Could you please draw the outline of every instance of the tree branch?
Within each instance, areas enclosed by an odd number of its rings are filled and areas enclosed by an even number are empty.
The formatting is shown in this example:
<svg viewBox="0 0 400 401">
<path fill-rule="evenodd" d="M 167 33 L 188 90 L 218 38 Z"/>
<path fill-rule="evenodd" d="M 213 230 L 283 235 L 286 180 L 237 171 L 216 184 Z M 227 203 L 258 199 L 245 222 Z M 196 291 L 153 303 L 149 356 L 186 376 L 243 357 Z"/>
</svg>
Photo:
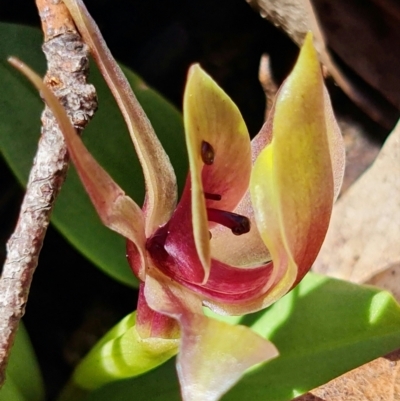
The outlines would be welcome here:
<svg viewBox="0 0 400 401">
<path fill-rule="evenodd" d="M 65 179 L 68 166 L 68 155 L 63 136 L 51 111 L 46 106 L 42 115 L 41 137 L 31 171 L 16 228 L 7 244 L 7 256 L 0 281 L 0 387 L 4 382 L 6 368 L 10 351 L 15 337 L 19 322 L 24 313 L 31 283 L 49 221 L 54 202 Z M 75 127 L 80 132 L 92 117 L 97 107 L 95 88 L 87 83 L 89 49 L 82 41 L 66 8 L 61 1 L 47 0 L 36 0 L 44 34 L 43 50 L 47 59 L 48 68 L 44 81 L 52 89 L 66 109 Z"/>
</svg>

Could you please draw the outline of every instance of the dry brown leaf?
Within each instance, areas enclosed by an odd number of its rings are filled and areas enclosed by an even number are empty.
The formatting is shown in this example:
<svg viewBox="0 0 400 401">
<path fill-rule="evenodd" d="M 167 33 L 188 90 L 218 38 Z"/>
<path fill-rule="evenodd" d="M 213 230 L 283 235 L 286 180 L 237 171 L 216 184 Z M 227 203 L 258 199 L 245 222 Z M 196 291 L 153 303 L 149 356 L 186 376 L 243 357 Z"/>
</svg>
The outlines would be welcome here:
<svg viewBox="0 0 400 401">
<path fill-rule="evenodd" d="M 319 256 L 313 268 L 314 271 L 350 281 L 361 283 L 365 282 L 376 274 L 400 261 L 400 124 L 399 122 L 385 143 L 378 157 L 374 163 L 350 188 L 339 200 L 334 208 L 331 224 L 326 239 Z"/>
<path fill-rule="evenodd" d="M 384 357 L 379 358 L 347 373 L 308 393 L 292 401 L 400 401 L 400 350 L 397 350 Z"/>
<path fill-rule="evenodd" d="M 396 263 L 386 268 L 382 271 L 376 274 L 364 283 L 376 286 L 380 288 L 391 292 L 399 303 L 400 301 L 400 263 Z"/>
<path fill-rule="evenodd" d="M 355 120 L 347 117 L 343 117 L 338 113 L 336 117 L 343 136 L 346 152 L 346 167 L 341 190 L 341 195 L 343 195 L 353 184 L 372 164 L 378 155 L 381 149 L 381 145 L 376 141 L 371 140 L 368 136 L 365 129 Z M 332 99 L 334 104 L 336 100 Z"/>
<path fill-rule="evenodd" d="M 390 104 L 398 109 L 400 108 L 400 78 L 398 72 L 400 68 L 400 32 L 399 28 L 400 16 L 400 2 L 390 0 L 363 0 L 363 6 L 359 1 L 337 0 L 312 0 L 313 7 L 318 17 L 319 23 L 323 29 L 327 43 L 337 57 L 354 71 L 362 79 L 383 96 Z"/>
<path fill-rule="evenodd" d="M 277 26 L 287 33 L 290 38 L 298 45 L 300 46 L 304 39 L 305 35 L 309 29 L 309 22 L 308 11 L 304 4 L 303 0 L 246 0 L 251 6 L 259 9 L 261 16 L 271 21 Z"/>
<path fill-rule="evenodd" d="M 285 31 L 294 42 L 300 45 L 307 31 L 311 30 L 314 34 L 315 42 L 321 61 L 344 92 L 365 112 L 373 119 L 388 129 L 392 128 L 400 114 L 400 77 L 398 73 L 400 66 L 400 31 L 398 27 L 400 20 L 400 5 L 390 0 L 365 0 L 362 7 L 357 2 L 344 0 L 247 0 L 251 5 L 259 10 L 261 15 Z"/>
</svg>

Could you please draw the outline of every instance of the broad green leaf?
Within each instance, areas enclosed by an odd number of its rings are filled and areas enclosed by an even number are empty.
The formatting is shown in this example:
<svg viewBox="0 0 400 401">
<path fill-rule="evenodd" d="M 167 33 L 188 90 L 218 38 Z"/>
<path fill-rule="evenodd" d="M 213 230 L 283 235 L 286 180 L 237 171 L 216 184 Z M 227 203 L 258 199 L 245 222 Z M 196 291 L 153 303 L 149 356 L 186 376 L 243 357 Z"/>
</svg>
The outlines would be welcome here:
<svg viewBox="0 0 400 401">
<path fill-rule="evenodd" d="M 0 401 L 28 401 L 22 394 L 18 388 L 15 384 L 12 378 L 13 377 L 7 377 L 6 381 L 0 390 Z"/>
<path fill-rule="evenodd" d="M 23 324 L 20 323 L 15 341 L 11 352 L 6 374 L 6 381 L 0 392 L 0 401 L 39 401 L 44 400 L 44 390 L 43 383 L 39 367 L 28 336 Z"/>
<path fill-rule="evenodd" d="M 248 372 L 240 382 L 221 399 L 225 401 L 260 400 L 265 401 L 282 401 L 289 400 L 336 377 L 357 366 L 400 347 L 400 307 L 389 293 L 370 287 L 363 287 L 337 280 L 309 273 L 297 288 L 266 310 L 242 318 L 240 322 L 249 326 L 272 341 L 281 353 L 279 357 L 263 365 Z M 134 397 L 135 401 L 180 401 L 179 389 L 173 360 L 152 372 L 137 378 L 117 382 L 104 386 L 86 397 L 84 401 L 128 401 Z M 232 323 L 238 320 L 234 317 Z"/>
<path fill-rule="evenodd" d="M 8 56 L 15 55 L 43 75 L 45 71 L 45 59 L 41 51 L 42 35 L 38 29 L 16 25 L 0 23 L 0 35 L 2 39 L 0 50 L 0 150 L 21 183 L 25 185 L 36 149 L 40 131 L 40 114 L 44 106 L 39 95 L 26 79 L 5 62 Z M 102 226 L 73 168 L 70 168 L 67 180 L 57 201 L 52 221 L 62 234 L 80 251 L 97 266 L 117 280 L 130 285 L 135 285 L 136 281 L 125 259 L 125 243 L 124 239 Z M 83 134 L 85 143 L 100 163 L 135 201 L 141 204 L 144 196 L 143 175 L 127 130 L 113 98 L 96 67 L 91 63 L 90 82 L 95 85 L 99 99 L 99 110 Z M 182 119 L 178 111 L 127 68 L 123 68 L 139 101 L 142 105 L 163 145 L 170 157 L 180 184 L 184 182 L 187 171 L 187 159 L 184 140 Z"/>
</svg>

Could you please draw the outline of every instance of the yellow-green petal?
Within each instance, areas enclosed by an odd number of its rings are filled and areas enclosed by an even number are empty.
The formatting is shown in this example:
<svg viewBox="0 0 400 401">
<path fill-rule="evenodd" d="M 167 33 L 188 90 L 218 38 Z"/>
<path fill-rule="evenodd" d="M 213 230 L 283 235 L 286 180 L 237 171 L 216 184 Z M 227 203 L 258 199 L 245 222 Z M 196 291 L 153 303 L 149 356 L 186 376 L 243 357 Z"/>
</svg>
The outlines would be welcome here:
<svg viewBox="0 0 400 401">
<path fill-rule="evenodd" d="M 205 271 L 205 281 L 208 277 L 210 262 L 209 225 L 207 219 L 207 207 L 228 211 L 232 211 L 240 201 L 248 188 L 251 169 L 251 152 L 249 135 L 243 119 L 237 107 L 222 89 L 215 82 L 210 76 L 203 71 L 199 65 L 195 65 L 190 68 L 184 98 L 184 118 L 187 146 L 189 157 L 191 184 L 191 201 L 193 228 L 196 248 Z M 207 148 L 209 144 L 214 155 L 212 163 L 207 164 L 202 153 L 203 145 Z M 222 196 L 220 201 L 204 198 L 205 193 Z"/>
<path fill-rule="evenodd" d="M 258 229 L 264 242 L 271 253 L 274 266 L 274 273 L 270 284 L 271 288 L 264 300 L 264 304 L 268 304 L 286 293 L 294 283 L 301 279 L 311 266 L 323 242 L 329 223 L 334 195 L 334 187 L 330 147 L 327 128 L 327 117 L 324 95 L 324 86 L 317 55 L 312 43 L 312 36 L 308 33 L 293 71 L 280 89 L 276 102 L 272 125 L 272 141 L 259 155 L 253 168 L 250 189 Z"/>
</svg>

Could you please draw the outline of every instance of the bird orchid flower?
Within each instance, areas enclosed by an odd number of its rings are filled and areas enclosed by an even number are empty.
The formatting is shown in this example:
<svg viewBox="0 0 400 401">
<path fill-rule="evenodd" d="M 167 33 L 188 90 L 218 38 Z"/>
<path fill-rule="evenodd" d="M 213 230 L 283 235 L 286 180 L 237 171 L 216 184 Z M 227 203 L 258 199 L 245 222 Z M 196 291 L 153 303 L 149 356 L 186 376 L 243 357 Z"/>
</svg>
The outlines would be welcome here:
<svg viewBox="0 0 400 401">
<path fill-rule="evenodd" d="M 80 0 L 64 0 L 79 30 L 89 47 L 119 106 L 127 124 L 145 176 L 146 198 L 142 208 L 129 198 L 90 154 L 76 134 L 60 104 L 36 75 L 20 62 L 13 61 L 36 85 L 55 114 L 65 137 L 69 152 L 87 192 L 104 224 L 127 238 L 128 261 L 140 281 L 139 300 L 135 324 L 135 341 L 145 347 L 147 352 L 161 355 L 157 364 L 178 352 L 177 367 L 183 400 L 216 400 L 238 381 L 247 368 L 277 356 L 277 349 L 268 341 L 244 326 L 232 325 L 207 317 L 203 312 L 203 305 L 220 314 L 235 315 L 258 311 L 279 299 L 298 283 L 310 268 L 318 253 L 328 228 L 332 206 L 340 188 L 344 166 L 344 151 L 340 132 L 334 117 L 310 34 L 306 38 L 295 67 L 278 92 L 273 110 L 258 135 L 250 142 L 246 126 L 237 107 L 216 83 L 197 64 L 190 67 L 184 97 L 184 123 L 190 170 L 181 199 L 177 205 L 177 185 L 173 169 L 167 156 L 120 69 L 107 48 L 96 25 Z"/>
</svg>

